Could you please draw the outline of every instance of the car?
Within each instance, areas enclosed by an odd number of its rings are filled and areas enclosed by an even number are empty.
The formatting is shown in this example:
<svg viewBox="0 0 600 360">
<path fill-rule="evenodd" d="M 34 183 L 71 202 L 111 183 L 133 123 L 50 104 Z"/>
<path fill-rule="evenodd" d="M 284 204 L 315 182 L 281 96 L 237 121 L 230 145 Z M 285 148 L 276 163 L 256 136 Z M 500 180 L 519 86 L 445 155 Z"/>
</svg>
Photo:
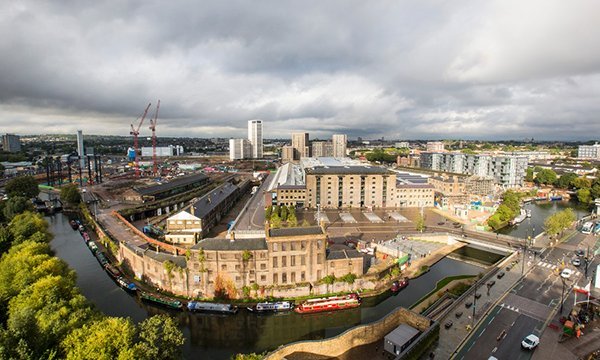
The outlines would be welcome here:
<svg viewBox="0 0 600 360">
<path fill-rule="evenodd" d="M 445 222 L 438 222 L 437 224 L 441 226 L 441 225 L 445 225 Z"/>
<path fill-rule="evenodd" d="M 491 287 L 495 285 L 495 280 L 492 280 L 488 282 L 487 285 L 489 287 Z"/>
<path fill-rule="evenodd" d="M 462 310 L 461 312 L 456 312 L 455 314 L 456 318 L 460 318 L 463 314 Z"/>
<path fill-rule="evenodd" d="M 479 299 L 480 298 L 482 294 L 480 293 L 475 293 L 474 297 L 477 299 Z"/>
<path fill-rule="evenodd" d="M 531 334 L 526 337 L 523 340 L 521 344 L 522 348 L 526 349 L 531 350 L 538 346 L 539 342 L 539 337 L 535 335 Z"/>
<path fill-rule="evenodd" d="M 472 306 L 472 302 L 466 302 L 465 305 L 466 308 L 470 308 Z"/>
<path fill-rule="evenodd" d="M 566 268 L 565 269 L 564 268 L 560 274 L 561 277 L 565 279 L 569 279 L 570 277 L 574 272 L 573 270 Z"/>
<path fill-rule="evenodd" d="M 573 266 L 578 267 L 581 265 L 581 260 L 578 258 L 573 258 L 571 262 Z"/>
<path fill-rule="evenodd" d="M 579 249 L 575 251 L 575 254 L 579 257 L 585 256 L 584 255 L 584 251 L 580 249 Z"/>
<path fill-rule="evenodd" d="M 447 321 L 444 326 L 447 329 L 451 328 L 453 326 L 453 322 L 451 321 Z"/>
<path fill-rule="evenodd" d="M 497 274 L 497 278 L 500 279 L 503 277 L 504 277 L 505 273 L 506 272 L 501 271 Z"/>
</svg>

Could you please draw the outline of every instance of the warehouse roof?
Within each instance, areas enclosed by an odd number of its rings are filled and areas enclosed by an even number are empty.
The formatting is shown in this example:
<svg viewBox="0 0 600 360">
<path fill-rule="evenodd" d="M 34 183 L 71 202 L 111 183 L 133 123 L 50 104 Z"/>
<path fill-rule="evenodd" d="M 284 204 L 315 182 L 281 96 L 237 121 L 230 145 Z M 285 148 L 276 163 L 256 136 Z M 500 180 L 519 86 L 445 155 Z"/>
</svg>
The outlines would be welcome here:
<svg viewBox="0 0 600 360">
<path fill-rule="evenodd" d="M 200 173 L 189 176 L 177 178 L 165 183 L 139 188 L 135 188 L 136 191 L 142 195 L 152 195 L 173 189 L 186 186 L 198 182 L 203 182 L 209 178 L 205 175 Z"/>
<path fill-rule="evenodd" d="M 232 251 L 255 250 L 267 250 L 267 244 L 264 238 L 262 239 L 259 238 L 255 239 L 237 239 L 232 241 L 227 239 L 212 238 L 208 238 L 201 241 L 192 247 L 192 249 L 197 249 L 201 248 L 205 250 Z"/>
<path fill-rule="evenodd" d="M 226 183 L 216 188 L 193 203 L 192 207 L 193 211 L 193 215 L 201 219 L 202 219 L 213 210 L 222 202 L 228 198 L 232 194 L 240 188 L 235 185 L 226 181 Z"/>
<path fill-rule="evenodd" d="M 269 237 L 290 236 L 316 235 L 320 235 L 324 234 L 321 228 L 317 226 L 313 226 L 309 227 L 303 227 L 287 228 L 269 229 Z"/>
</svg>

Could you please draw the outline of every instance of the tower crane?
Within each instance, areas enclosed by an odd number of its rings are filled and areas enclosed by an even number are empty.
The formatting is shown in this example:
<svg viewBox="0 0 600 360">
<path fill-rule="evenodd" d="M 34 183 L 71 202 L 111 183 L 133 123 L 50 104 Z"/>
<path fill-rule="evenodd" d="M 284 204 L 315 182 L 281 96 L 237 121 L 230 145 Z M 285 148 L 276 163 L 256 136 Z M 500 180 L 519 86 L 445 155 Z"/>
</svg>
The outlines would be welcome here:
<svg viewBox="0 0 600 360">
<path fill-rule="evenodd" d="M 153 119 L 150 119 L 150 126 L 149 128 L 152 132 L 152 137 L 153 159 L 153 176 L 157 178 L 158 172 L 157 156 L 156 149 L 157 142 L 156 135 L 156 131 L 155 133 L 158 115 L 160 104 L 160 100 L 158 100 L 158 101 L 154 117 Z"/>
<path fill-rule="evenodd" d="M 138 149 L 139 151 L 138 144 L 138 136 L 140 132 L 139 132 L 144 120 L 151 105 L 151 103 L 149 103 L 142 115 L 138 125 L 135 129 L 133 124 L 131 124 L 131 128 L 130 135 L 133 135 L 134 139 L 135 162 L 135 177 L 138 178 L 140 177 L 139 160 Z"/>
</svg>

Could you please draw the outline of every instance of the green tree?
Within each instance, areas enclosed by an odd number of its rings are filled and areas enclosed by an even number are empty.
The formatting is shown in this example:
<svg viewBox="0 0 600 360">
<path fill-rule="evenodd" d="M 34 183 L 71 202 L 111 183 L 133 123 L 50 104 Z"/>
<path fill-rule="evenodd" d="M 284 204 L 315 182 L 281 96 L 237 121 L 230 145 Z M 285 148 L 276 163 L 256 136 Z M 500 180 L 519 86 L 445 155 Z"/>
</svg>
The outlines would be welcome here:
<svg viewBox="0 0 600 360">
<path fill-rule="evenodd" d="M 249 353 L 251 354 L 235 354 L 237 355 L 231 357 L 231 360 L 263 360 L 265 357 L 265 355 L 263 354 Z"/>
<path fill-rule="evenodd" d="M 26 211 L 34 211 L 33 206 L 31 202 L 28 198 L 21 196 L 15 196 L 8 199 L 5 203 L 3 211 L 4 217 L 7 221 L 11 220 L 17 215 Z"/>
<path fill-rule="evenodd" d="M 35 198 L 39 193 L 39 188 L 37 182 L 33 176 L 21 176 L 10 180 L 6 184 L 5 188 L 6 192 L 10 197 L 17 196 L 23 196 L 27 198 Z"/>
<path fill-rule="evenodd" d="M 577 191 L 577 198 L 580 203 L 585 204 L 589 204 L 592 202 L 591 189 L 589 188 L 583 188 L 578 190 Z"/>
<path fill-rule="evenodd" d="M 333 274 L 325 276 L 321 280 L 321 282 L 327 285 L 327 293 L 329 293 L 329 286 L 334 284 L 336 280 L 336 278 Z"/>
<path fill-rule="evenodd" d="M 165 360 L 180 359 L 182 355 L 182 346 L 185 340 L 174 319 L 165 314 L 150 317 L 143 321 L 139 326 L 137 342 L 134 346 L 135 358 L 145 360 Z"/>
<path fill-rule="evenodd" d="M 525 181 L 529 182 L 533 182 L 534 180 L 534 171 L 532 167 L 528 167 L 526 171 Z"/>
<path fill-rule="evenodd" d="M 77 186 L 74 184 L 68 184 L 61 188 L 60 193 L 60 198 L 68 204 L 71 205 L 76 205 L 81 202 L 81 195 L 79 191 Z"/>
<path fill-rule="evenodd" d="M 424 231 L 426 227 L 425 223 L 425 219 L 423 215 L 419 214 L 415 223 L 416 229 L 417 231 L 422 232 Z"/>
<path fill-rule="evenodd" d="M 273 208 L 272 206 L 268 206 L 265 210 L 265 218 L 268 222 L 272 216 Z"/>
<path fill-rule="evenodd" d="M 298 220 L 297 220 L 295 212 L 293 212 L 288 215 L 287 223 L 288 222 L 288 227 L 297 227 L 298 225 Z"/>
<path fill-rule="evenodd" d="M 278 214 L 274 213 L 271 218 L 270 224 L 271 226 L 271 228 L 281 228 L 282 223 L 281 219 Z"/>
<path fill-rule="evenodd" d="M 14 244 L 19 244 L 31 238 L 37 241 L 48 242 L 52 239 L 52 235 L 48 229 L 48 224 L 40 214 L 29 212 L 25 212 L 15 216 L 9 224 L 9 230 L 12 235 Z"/>
<path fill-rule="evenodd" d="M 287 221 L 288 215 L 288 210 L 287 206 L 283 205 L 280 209 L 280 217 L 282 221 Z"/>
<path fill-rule="evenodd" d="M 565 173 L 560 176 L 556 182 L 556 186 L 560 188 L 567 189 L 571 187 L 573 182 L 577 179 L 578 179 L 578 175 L 574 173 Z"/>
<path fill-rule="evenodd" d="M 535 179 L 536 183 L 540 184 L 553 185 L 557 180 L 557 175 L 553 170 L 549 169 L 543 169 L 539 172 L 538 172 Z"/>
<path fill-rule="evenodd" d="M 590 188 L 592 185 L 592 183 L 588 178 L 584 177 L 579 177 L 581 178 L 574 179 L 572 182 L 572 186 L 576 188 L 577 189 Z"/>
<path fill-rule="evenodd" d="M 544 223 L 544 228 L 546 233 L 552 236 L 562 233 L 565 229 L 569 228 L 576 219 L 575 213 L 569 208 L 562 211 L 554 213 L 547 218 Z"/>
<path fill-rule="evenodd" d="M 92 323 L 87 324 L 82 327 L 71 332 L 65 339 L 62 344 L 67 360 L 122 360 L 135 358 L 136 352 L 133 348 L 133 343 L 136 332 L 135 327 L 129 319 L 109 317 Z"/>
<path fill-rule="evenodd" d="M 303 227 L 307 227 L 311 226 L 307 219 L 303 219 L 302 224 L 301 226 Z"/>
</svg>

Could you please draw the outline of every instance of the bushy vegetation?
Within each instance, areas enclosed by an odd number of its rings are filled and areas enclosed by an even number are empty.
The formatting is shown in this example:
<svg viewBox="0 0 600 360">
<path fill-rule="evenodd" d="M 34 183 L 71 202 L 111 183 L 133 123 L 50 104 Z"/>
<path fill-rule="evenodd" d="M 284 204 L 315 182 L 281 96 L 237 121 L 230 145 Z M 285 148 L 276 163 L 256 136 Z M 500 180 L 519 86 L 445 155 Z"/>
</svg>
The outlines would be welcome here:
<svg viewBox="0 0 600 360">
<path fill-rule="evenodd" d="M 509 221 L 513 219 L 519 214 L 520 210 L 520 195 L 514 191 L 508 190 L 503 195 L 503 199 L 500 205 L 494 214 L 488 218 L 488 224 L 493 230 L 497 230 L 501 228 L 506 225 Z"/>
<path fill-rule="evenodd" d="M 77 205 L 80 201 L 81 203 L 81 195 L 76 185 L 72 184 L 67 184 L 61 188 L 60 195 L 61 200 L 72 206 Z"/>
<path fill-rule="evenodd" d="M 76 286 L 76 276 L 66 263 L 53 255 L 49 245 L 52 235 L 44 218 L 37 214 L 26 211 L 14 216 L 10 222 L 0 224 L 0 250 L 2 254 L 0 262 L 0 359 L 7 359 L 154 359 L 177 359 L 181 357 L 181 348 L 184 338 L 175 321 L 167 315 L 153 316 L 136 326 L 130 319 L 108 317 L 102 314 L 81 294 Z"/>
<path fill-rule="evenodd" d="M 295 206 L 291 205 L 287 206 L 283 205 L 278 205 L 274 206 L 268 207 L 265 210 L 265 219 L 269 221 L 271 228 L 278 228 L 283 227 L 284 223 L 289 227 L 297 227 L 298 223 Z"/>
</svg>

